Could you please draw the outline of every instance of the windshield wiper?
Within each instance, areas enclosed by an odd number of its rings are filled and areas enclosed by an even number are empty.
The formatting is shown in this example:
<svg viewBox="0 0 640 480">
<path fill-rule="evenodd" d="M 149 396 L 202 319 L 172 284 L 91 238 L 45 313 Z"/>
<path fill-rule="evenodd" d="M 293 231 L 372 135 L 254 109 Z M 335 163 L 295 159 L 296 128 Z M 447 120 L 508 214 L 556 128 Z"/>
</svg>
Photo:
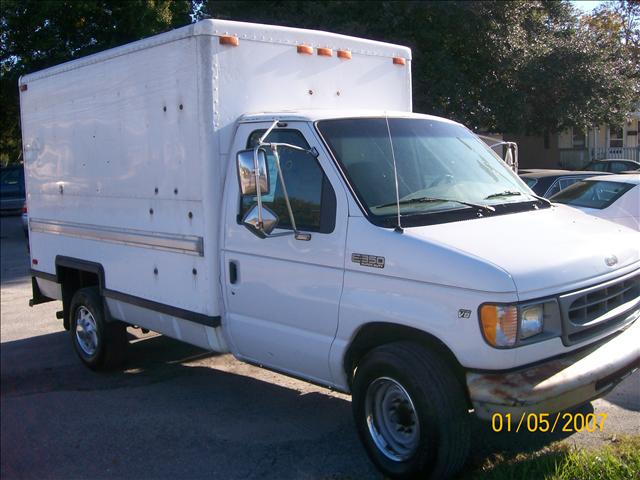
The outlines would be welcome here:
<svg viewBox="0 0 640 480">
<path fill-rule="evenodd" d="M 485 201 L 487 199 L 491 199 L 501 197 L 518 196 L 522 195 L 522 193 L 515 191 L 511 191 L 507 190 L 502 192 L 492 194 L 485 197 Z"/>
<path fill-rule="evenodd" d="M 385 204 L 378 205 L 371 208 L 382 208 L 391 206 L 415 203 L 445 202 L 453 202 L 468 206 L 473 208 L 480 209 L 486 211 L 494 212 L 495 208 L 491 206 L 472 203 L 455 199 L 451 199 L 430 197 L 417 197 L 415 198 L 407 199 L 396 202 L 392 202 Z"/>
</svg>

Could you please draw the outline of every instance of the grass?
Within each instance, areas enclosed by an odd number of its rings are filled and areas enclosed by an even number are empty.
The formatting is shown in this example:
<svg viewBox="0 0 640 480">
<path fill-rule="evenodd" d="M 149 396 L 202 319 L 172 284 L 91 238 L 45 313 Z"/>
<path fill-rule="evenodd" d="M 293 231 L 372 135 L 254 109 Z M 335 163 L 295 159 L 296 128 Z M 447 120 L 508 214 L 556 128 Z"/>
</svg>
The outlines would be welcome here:
<svg viewBox="0 0 640 480">
<path fill-rule="evenodd" d="M 531 453 L 521 453 L 509 459 L 497 454 L 486 460 L 482 466 L 463 478 L 474 479 L 510 480 L 523 478 L 530 479 L 565 480 L 640 480 L 640 435 L 621 437 L 602 447 L 594 450 L 581 450 L 562 443 L 555 443 L 537 452 Z"/>
</svg>

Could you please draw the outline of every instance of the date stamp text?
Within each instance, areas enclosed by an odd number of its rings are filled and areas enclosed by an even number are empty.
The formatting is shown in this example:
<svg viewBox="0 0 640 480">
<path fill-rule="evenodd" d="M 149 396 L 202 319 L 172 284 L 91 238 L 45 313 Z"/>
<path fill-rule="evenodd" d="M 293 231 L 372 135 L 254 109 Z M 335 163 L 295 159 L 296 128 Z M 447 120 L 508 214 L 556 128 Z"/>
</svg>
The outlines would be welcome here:
<svg viewBox="0 0 640 480">
<path fill-rule="evenodd" d="M 524 413 L 518 417 L 511 414 L 493 413 L 491 420 L 491 427 L 494 432 L 518 432 L 522 431 L 531 432 L 579 432 L 585 431 L 590 432 L 603 431 L 605 421 L 607 417 L 607 413 L 578 413 L 560 412 L 555 414 L 543 413 Z"/>
</svg>

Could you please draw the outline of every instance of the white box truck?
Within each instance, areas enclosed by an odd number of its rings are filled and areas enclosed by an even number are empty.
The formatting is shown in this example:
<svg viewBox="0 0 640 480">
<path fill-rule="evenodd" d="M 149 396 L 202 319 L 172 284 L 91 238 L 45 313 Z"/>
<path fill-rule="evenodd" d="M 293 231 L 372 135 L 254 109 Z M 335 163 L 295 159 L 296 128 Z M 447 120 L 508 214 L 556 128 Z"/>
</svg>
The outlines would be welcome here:
<svg viewBox="0 0 640 480">
<path fill-rule="evenodd" d="M 470 447 L 469 414 L 488 419 L 495 414 L 560 411 L 603 395 L 640 364 L 640 269 L 639 232 L 538 199 L 499 157 L 464 126 L 445 119 L 412 113 L 409 48 L 323 32 L 214 20 L 205 21 L 25 76 L 19 81 L 29 215 L 33 303 L 62 300 L 60 316 L 81 361 L 93 369 L 114 367 L 123 361 L 126 325 L 149 329 L 212 351 L 231 353 L 238 359 L 351 394 L 356 427 L 372 461 L 390 477 L 449 476 L 461 468 Z"/>
</svg>

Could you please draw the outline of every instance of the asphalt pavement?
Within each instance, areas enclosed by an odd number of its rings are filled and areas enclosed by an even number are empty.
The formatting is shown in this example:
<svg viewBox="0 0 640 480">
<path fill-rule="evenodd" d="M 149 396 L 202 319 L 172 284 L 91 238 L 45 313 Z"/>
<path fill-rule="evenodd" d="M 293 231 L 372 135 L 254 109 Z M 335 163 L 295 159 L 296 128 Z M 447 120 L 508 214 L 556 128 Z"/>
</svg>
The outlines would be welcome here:
<svg viewBox="0 0 640 480">
<path fill-rule="evenodd" d="M 1 385 L 0 477 L 7 480 L 21 478 L 56 479 L 141 478 L 148 479 L 286 479 L 364 479 L 381 477 L 367 459 L 351 420 L 350 397 L 238 362 L 232 356 L 212 354 L 157 334 L 142 335 L 134 329 L 125 371 L 98 374 L 83 367 L 73 351 L 69 335 L 54 314 L 61 306 L 57 301 L 31 308 L 27 307 L 31 293 L 28 256 L 19 217 L 1 217 L 0 361 Z M 640 434 L 640 373 L 630 377 L 605 398 L 581 408 L 584 412 L 608 413 L 603 432 L 567 434 L 493 433 L 488 423 L 473 421 L 473 450 L 466 472 L 472 472 L 485 458 L 498 452 L 510 458 L 519 452 L 537 450 L 558 439 L 584 447 L 596 446 L 620 434 Z"/>
</svg>

